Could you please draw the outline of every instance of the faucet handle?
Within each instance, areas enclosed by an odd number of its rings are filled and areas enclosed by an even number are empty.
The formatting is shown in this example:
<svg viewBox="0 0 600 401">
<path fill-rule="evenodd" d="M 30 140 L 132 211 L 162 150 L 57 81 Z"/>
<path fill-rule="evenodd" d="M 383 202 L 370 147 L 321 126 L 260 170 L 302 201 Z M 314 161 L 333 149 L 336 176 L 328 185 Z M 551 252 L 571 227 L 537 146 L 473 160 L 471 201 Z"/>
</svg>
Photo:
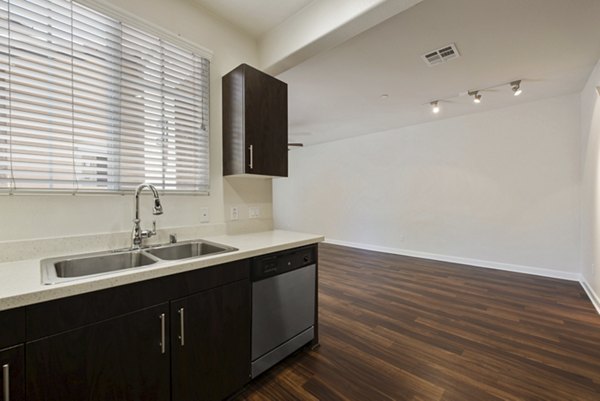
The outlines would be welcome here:
<svg viewBox="0 0 600 401">
<path fill-rule="evenodd" d="M 177 243 L 177 234 L 175 233 L 173 233 L 169 235 L 169 241 L 172 245 L 173 244 Z"/>
<path fill-rule="evenodd" d="M 153 230 L 145 230 L 142 234 L 143 237 L 149 238 L 156 235 L 156 222 L 155 219 L 152 223 L 153 228 L 151 229 Z"/>
</svg>

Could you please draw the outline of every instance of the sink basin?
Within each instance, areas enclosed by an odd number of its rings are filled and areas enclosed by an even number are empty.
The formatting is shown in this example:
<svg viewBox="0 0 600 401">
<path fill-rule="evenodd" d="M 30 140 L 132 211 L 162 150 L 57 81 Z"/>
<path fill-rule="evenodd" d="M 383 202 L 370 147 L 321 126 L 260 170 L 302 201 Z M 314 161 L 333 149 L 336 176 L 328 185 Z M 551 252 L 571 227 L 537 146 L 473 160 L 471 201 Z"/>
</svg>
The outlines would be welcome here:
<svg viewBox="0 0 600 401">
<path fill-rule="evenodd" d="M 44 284 L 51 284 L 89 276 L 97 275 L 149 265 L 159 261 L 141 251 L 126 251 L 128 252 L 111 253 L 107 252 L 82 255 L 65 258 L 55 258 L 42 260 L 42 273 Z"/>
<path fill-rule="evenodd" d="M 238 250 L 232 247 L 200 240 L 195 240 L 138 250 L 127 250 L 107 252 L 101 252 L 45 259 L 41 261 L 43 283 L 49 285 L 105 274 L 118 271 L 146 266 L 166 261 L 196 258 Z"/>
<path fill-rule="evenodd" d="M 238 249 L 229 246 L 203 241 L 189 241 L 160 247 L 156 248 L 148 249 L 145 252 L 163 260 L 178 260 L 191 258 L 233 251 Z"/>
</svg>

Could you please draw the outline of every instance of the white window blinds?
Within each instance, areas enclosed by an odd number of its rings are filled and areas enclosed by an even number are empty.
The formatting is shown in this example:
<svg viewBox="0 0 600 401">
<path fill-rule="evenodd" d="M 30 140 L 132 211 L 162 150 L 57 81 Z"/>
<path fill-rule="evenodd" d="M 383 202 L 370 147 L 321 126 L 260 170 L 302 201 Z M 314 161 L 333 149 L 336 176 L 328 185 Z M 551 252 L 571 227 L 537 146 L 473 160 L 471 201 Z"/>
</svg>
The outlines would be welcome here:
<svg viewBox="0 0 600 401">
<path fill-rule="evenodd" d="M 126 191 L 145 181 L 165 191 L 190 192 L 207 192 L 209 184 L 208 125 L 209 63 L 207 59 L 74 2 L 63 0 L 0 0 L 0 192 L 31 191 L 104 192 Z"/>
</svg>

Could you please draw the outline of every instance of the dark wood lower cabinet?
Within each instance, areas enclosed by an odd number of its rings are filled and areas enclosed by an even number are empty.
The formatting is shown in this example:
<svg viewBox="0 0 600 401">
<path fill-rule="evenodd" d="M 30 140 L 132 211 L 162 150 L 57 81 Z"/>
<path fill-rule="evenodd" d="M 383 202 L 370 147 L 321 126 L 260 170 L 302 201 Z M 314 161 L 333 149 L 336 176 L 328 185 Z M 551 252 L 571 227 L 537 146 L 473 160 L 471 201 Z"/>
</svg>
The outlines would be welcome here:
<svg viewBox="0 0 600 401">
<path fill-rule="evenodd" d="M 153 307 L 26 343 L 26 388 L 28 401 L 56 401 L 75 400 L 98 401 L 220 401 L 241 388 L 249 381 L 250 367 L 250 282 L 246 279 Z"/>
<path fill-rule="evenodd" d="M 20 345 L 5 349 L 0 350 L 0 401 L 25 401 L 25 390 L 24 351 L 24 345 Z"/>
<path fill-rule="evenodd" d="M 196 294 L 171 302 L 172 374 L 172 401 L 219 401 L 240 389 L 250 380 L 250 334 L 251 314 L 250 284 L 248 279 Z"/>
<path fill-rule="evenodd" d="M 0 350 L 11 347 L 15 345 L 24 343 L 26 336 L 26 319 L 25 308 L 20 308 L 16 309 L 13 309 L 0 312 Z"/>
<path fill-rule="evenodd" d="M 170 401 L 170 359 L 168 321 L 168 302 L 160 305 L 80 328 L 27 343 L 26 362 L 26 388 L 28 401 L 63 401 L 67 400 L 110 401 Z"/>
<path fill-rule="evenodd" d="M 142 282 L 42 303 L 0 313 L 0 349 L 0 379 L 3 365 L 8 365 L 10 401 L 45 401 L 221 401 L 239 390 L 250 381 L 251 341 L 251 286 L 249 276 L 250 260 L 243 260 Z M 0 386 L 0 401 L 5 401 Z M 21 345 L 5 348 L 13 344 Z"/>
</svg>

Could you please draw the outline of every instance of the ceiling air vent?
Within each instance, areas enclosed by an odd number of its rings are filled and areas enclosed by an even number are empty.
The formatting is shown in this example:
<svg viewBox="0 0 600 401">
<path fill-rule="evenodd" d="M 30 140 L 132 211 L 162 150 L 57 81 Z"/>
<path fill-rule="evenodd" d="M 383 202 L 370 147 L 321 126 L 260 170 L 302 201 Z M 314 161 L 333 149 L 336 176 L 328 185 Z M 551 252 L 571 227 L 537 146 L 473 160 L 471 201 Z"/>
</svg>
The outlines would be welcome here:
<svg viewBox="0 0 600 401">
<path fill-rule="evenodd" d="M 421 56 L 422 58 L 429 67 L 444 63 L 452 59 L 460 57 L 460 55 L 454 43 L 453 43 L 439 49 L 428 52 Z"/>
</svg>

